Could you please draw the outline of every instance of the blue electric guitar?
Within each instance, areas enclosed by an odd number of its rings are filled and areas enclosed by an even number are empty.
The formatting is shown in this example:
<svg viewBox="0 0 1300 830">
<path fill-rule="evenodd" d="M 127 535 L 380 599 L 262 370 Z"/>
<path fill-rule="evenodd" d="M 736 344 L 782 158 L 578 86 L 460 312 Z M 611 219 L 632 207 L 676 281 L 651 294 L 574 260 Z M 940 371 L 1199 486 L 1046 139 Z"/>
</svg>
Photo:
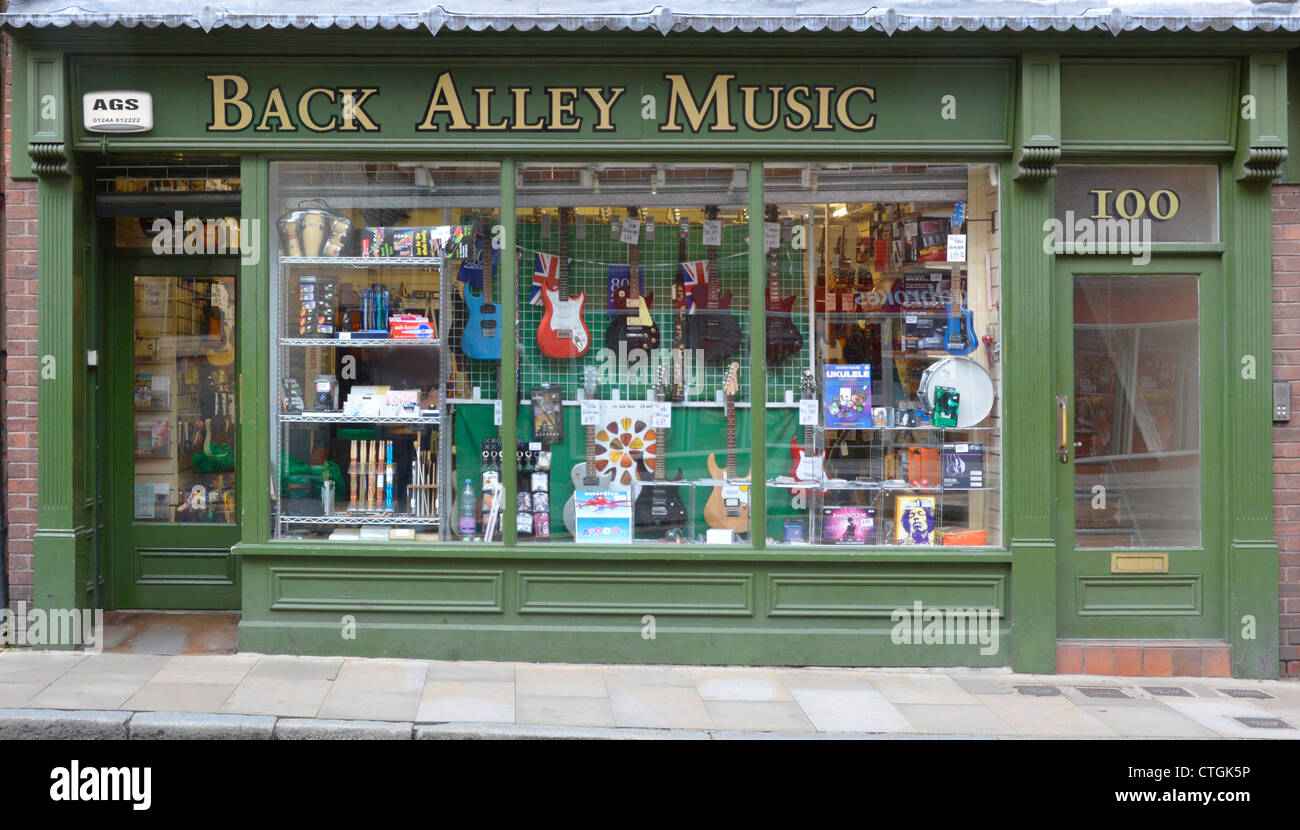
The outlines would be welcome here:
<svg viewBox="0 0 1300 830">
<path fill-rule="evenodd" d="M 974 351 L 980 343 L 973 330 L 973 314 L 965 305 L 961 290 L 958 286 L 962 266 L 954 266 L 952 274 L 953 285 L 947 315 L 947 326 L 944 339 L 944 347 L 947 352 L 954 355 L 967 355 Z"/>
<path fill-rule="evenodd" d="M 462 334 L 461 343 L 463 353 L 470 359 L 500 361 L 502 352 L 501 343 L 501 310 L 493 301 L 492 279 L 493 261 L 489 221 L 486 217 L 479 217 L 480 260 L 482 271 L 482 293 L 476 296 L 468 281 L 462 284 L 462 296 L 467 309 L 467 318 Z"/>
</svg>

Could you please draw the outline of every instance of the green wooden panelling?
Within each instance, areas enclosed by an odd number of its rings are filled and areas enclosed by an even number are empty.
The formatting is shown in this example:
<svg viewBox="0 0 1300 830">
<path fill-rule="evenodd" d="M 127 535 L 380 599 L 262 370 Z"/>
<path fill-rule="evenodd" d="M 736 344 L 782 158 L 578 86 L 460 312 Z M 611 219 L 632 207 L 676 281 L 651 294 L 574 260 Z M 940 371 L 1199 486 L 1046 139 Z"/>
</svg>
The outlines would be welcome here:
<svg viewBox="0 0 1300 830">
<path fill-rule="evenodd" d="M 259 255 L 242 260 L 237 288 L 238 346 L 237 352 L 239 387 L 237 391 L 241 428 L 238 438 L 238 505 L 242 530 L 241 542 L 264 541 L 270 538 L 270 505 L 268 485 L 271 480 L 271 414 L 270 343 L 271 321 L 269 245 L 274 244 L 274 233 L 269 216 L 269 163 L 258 155 L 245 155 L 241 157 L 241 219 L 246 220 Z"/>
<path fill-rule="evenodd" d="M 1111 153 L 1137 150 L 1164 153 L 1230 151 L 1235 147 L 1238 61 L 1219 59 L 1160 60 L 1154 59 L 1098 59 L 1066 58 L 1061 60 L 1061 124 L 1063 149 L 1067 152 Z"/>
<path fill-rule="evenodd" d="M 1074 584 L 1077 613 L 1081 616 L 1124 617 L 1173 616 L 1200 616 L 1204 611 L 1202 600 L 1205 576 L 1201 574 L 1143 575 L 1139 576 L 1106 574 L 1075 577 Z"/>
<path fill-rule="evenodd" d="M 517 447 L 518 426 L 517 422 L 519 390 L 515 388 L 515 373 L 504 368 L 517 365 L 516 338 L 505 335 L 503 330 L 501 348 L 503 387 L 500 395 L 502 402 L 502 422 L 500 434 L 503 448 Z M 516 222 L 515 217 L 515 165 L 513 159 L 503 159 L 500 170 L 501 223 L 503 227 L 503 251 L 515 251 Z M 518 262 L 515 256 L 501 256 L 500 276 L 502 293 L 502 321 L 518 320 L 517 304 L 518 296 L 517 276 Z M 517 506 L 517 453 L 508 451 L 503 453 L 501 463 L 501 474 L 504 486 L 504 505 Z M 502 514 L 502 541 L 507 547 L 516 544 L 517 529 L 512 509 Z M 471 449 L 470 457 L 476 455 Z"/>
</svg>

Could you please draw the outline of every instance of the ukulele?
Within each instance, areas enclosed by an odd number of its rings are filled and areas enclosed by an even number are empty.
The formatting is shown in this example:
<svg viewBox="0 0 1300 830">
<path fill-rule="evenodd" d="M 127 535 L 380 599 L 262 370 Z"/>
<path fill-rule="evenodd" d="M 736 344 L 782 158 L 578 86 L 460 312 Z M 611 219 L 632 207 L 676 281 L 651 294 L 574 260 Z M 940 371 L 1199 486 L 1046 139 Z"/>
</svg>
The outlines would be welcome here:
<svg viewBox="0 0 1300 830">
<path fill-rule="evenodd" d="M 792 311 L 798 295 L 793 295 L 783 300 L 780 296 L 779 271 L 779 243 L 768 251 L 768 286 L 766 304 L 766 355 L 769 366 L 777 366 L 802 350 L 804 342 L 802 334 L 792 321 Z M 778 208 L 774 205 L 768 205 L 765 220 L 774 223 L 779 221 Z"/>
<path fill-rule="evenodd" d="M 652 484 L 643 487 L 635 502 L 634 513 L 634 526 L 637 533 L 649 538 L 662 538 L 679 541 L 687 523 L 686 507 L 680 495 L 680 486 L 667 484 L 665 471 L 667 462 L 668 428 L 659 428 L 657 432 L 657 449 L 652 480 Z M 657 402 L 663 402 L 666 398 L 664 368 L 660 367 L 655 388 Z M 680 467 L 672 481 L 681 481 L 683 477 Z"/>
<path fill-rule="evenodd" d="M 736 430 L 735 397 L 738 391 L 739 363 L 733 362 L 728 370 L 723 383 L 726 418 L 726 470 L 719 467 L 712 452 L 706 460 L 711 478 L 722 479 L 725 483 L 714 487 L 705 506 L 704 517 L 709 527 L 729 529 L 737 533 L 748 532 L 750 515 L 749 500 L 749 471 L 743 479 L 738 476 L 736 461 Z"/>
<path fill-rule="evenodd" d="M 558 276 L 555 287 L 543 286 L 542 295 L 544 310 L 537 334 L 538 349 L 543 355 L 558 359 L 572 359 L 585 354 L 590 346 L 590 334 L 583 319 L 586 292 L 581 292 L 574 298 L 569 292 L 568 225 L 573 208 L 559 208 L 559 231 Z"/>
<path fill-rule="evenodd" d="M 619 291 L 615 300 L 624 307 L 617 311 L 607 330 L 605 344 L 614 353 L 619 353 L 619 344 L 625 344 L 625 354 L 635 350 L 649 351 L 658 348 L 660 340 L 659 331 L 648 309 L 653 303 L 653 294 L 640 295 L 639 243 L 628 243 L 629 280 L 627 289 Z M 628 218 L 636 223 L 637 234 L 639 235 L 641 223 L 638 217 L 638 208 L 628 208 Z"/>
<path fill-rule="evenodd" d="M 575 491 L 563 507 L 563 523 L 570 534 L 576 533 L 576 493 L 579 489 L 591 491 L 607 491 L 616 489 L 614 479 L 618 468 L 614 465 L 607 465 L 604 470 L 599 470 L 595 461 L 596 439 L 596 423 L 586 425 L 586 438 L 585 461 L 575 464 L 571 471 L 571 480 Z M 586 399 L 594 402 L 597 391 L 597 368 L 593 366 L 584 367 L 584 382 L 583 386 Z"/>
<path fill-rule="evenodd" d="M 804 443 L 800 445 L 797 438 L 792 437 L 790 445 L 792 460 L 792 467 L 790 477 L 798 481 L 818 481 L 822 478 L 821 465 L 822 454 L 815 452 L 815 439 L 816 425 L 810 424 L 804 426 Z M 816 400 L 817 392 L 815 377 L 811 370 L 805 370 L 801 381 L 801 400 Z M 807 489 L 792 490 L 792 497 L 806 500 L 812 491 Z"/>
<path fill-rule="evenodd" d="M 718 287 L 721 278 L 718 267 L 717 245 L 710 245 L 708 255 L 707 282 L 702 297 L 697 302 L 696 313 L 690 317 L 688 340 L 693 348 L 702 350 L 705 362 L 724 362 L 739 350 L 744 339 L 739 324 L 729 310 L 732 302 L 731 291 L 722 296 Z M 713 205 L 706 207 L 706 216 L 709 221 L 716 221 L 718 217 L 718 206 Z"/>
<path fill-rule="evenodd" d="M 687 220 L 682 219 L 679 230 L 678 271 L 677 277 L 673 285 L 673 312 L 672 379 L 670 385 L 669 399 L 674 402 L 685 401 L 688 340 L 689 309 L 686 293 L 685 276 L 682 269 L 687 259 L 687 239 L 689 226 Z"/>
<path fill-rule="evenodd" d="M 500 361 L 502 352 L 500 332 L 501 322 L 500 306 L 494 305 L 492 283 L 493 261 L 490 232 L 487 216 L 479 217 L 480 258 L 482 273 L 482 293 L 476 296 L 468 282 L 462 283 L 462 297 L 466 307 L 467 318 L 464 325 L 461 341 L 462 351 L 470 359 Z"/>
</svg>

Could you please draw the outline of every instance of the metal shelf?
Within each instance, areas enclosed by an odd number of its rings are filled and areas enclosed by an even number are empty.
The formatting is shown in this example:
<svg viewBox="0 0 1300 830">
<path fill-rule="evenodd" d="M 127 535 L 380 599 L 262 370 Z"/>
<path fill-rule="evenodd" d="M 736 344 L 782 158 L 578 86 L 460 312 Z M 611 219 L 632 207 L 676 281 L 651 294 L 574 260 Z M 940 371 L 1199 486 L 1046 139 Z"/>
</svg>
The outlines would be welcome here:
<svg viewBox="0 0 1300 830">
<path fill-rule="evenodd" d="M 283 266 L 321 266 L 347 268 L 375 268 L 398 267 L 435 268 L 441 266 L 443 259 L 435 257 L 297 257 L 281 256 L 278 263 Z"/>
<path fill-rule="evenodd" d="M 326 515 L 308 516 L 280 515 L 279 520 L 281 524 L 336 525 L 342 526 L 379 525 L 412 526 L 437 526 L 440 520 L 438 516 L 412 516 L 408 514 L 363 514 L 335 513 Z"/>
<path fill-rule="evenodd" d="M 279 346 L 317 347 L 380 348 L 413 346 L 436 347 L 440 345 L 440 340 L 436 338 L 428 339 L 403 339 L 381 338 L 369 339 L 361 338 L 357 339 L 345 338 L 297 338 L 283 337 L 279 339 Z"/>
<path fill-rule="evenodd" d="M 310 412 L 302 413 L 280 413 L 280 423 L 351 424 L 423 424 L 438 425 L 441 420 L 440 416 L 396 416 L 387 417 L 365 416 L 352 416 L 329 412 L 314 413 Z"/>
</svg>

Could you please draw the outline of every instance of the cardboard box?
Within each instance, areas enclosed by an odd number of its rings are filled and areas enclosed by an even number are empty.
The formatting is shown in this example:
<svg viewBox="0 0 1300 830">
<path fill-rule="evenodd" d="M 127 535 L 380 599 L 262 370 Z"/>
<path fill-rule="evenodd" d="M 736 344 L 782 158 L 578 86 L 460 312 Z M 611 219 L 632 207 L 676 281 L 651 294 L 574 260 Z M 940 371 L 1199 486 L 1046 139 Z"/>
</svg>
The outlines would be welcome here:
<svg viewBox="0 0 1300 830">
<path fill-rule="evenodd" d="M 941 456 L 942 486 L 947 489 L 981 489 L 985 488 L 984 473 L 984 445 L 980 443 L 943 443 Z"/>
</svg>

